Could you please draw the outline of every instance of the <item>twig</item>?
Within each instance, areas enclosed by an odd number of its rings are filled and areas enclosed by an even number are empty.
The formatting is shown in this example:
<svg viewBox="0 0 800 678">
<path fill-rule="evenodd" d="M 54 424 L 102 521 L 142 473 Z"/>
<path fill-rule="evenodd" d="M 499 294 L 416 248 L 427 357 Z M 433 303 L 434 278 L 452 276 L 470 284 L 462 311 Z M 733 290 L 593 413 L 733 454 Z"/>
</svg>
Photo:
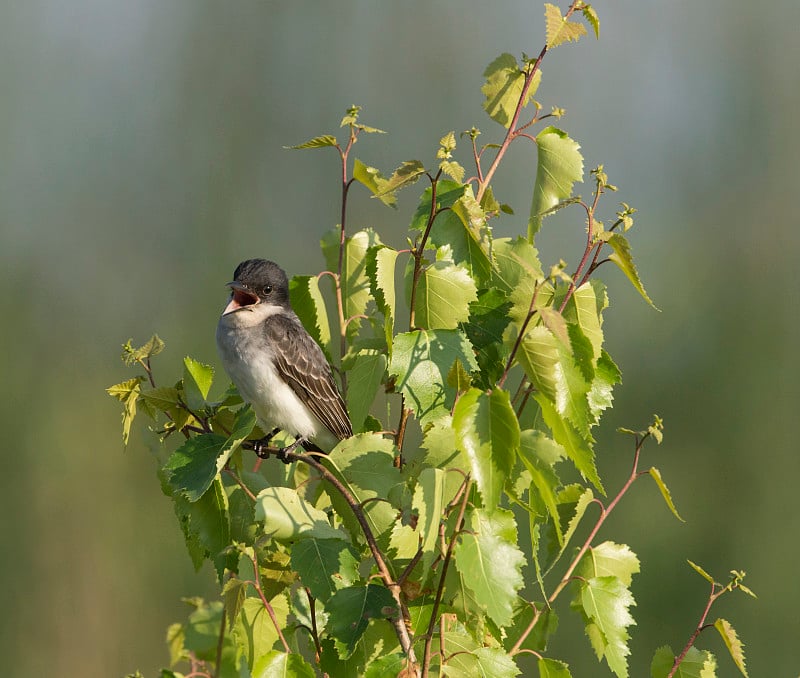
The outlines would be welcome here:
<svg viewBox="0 0 800 678">
<path fill-rule="evenodd" d="M 275 614 L 274 610 L 269 602 L 266 598 L 261 586 L 259 569 L 257 557 L 254 551 L 250 558 L 253 564 L 255 574 L 253 584 L 275 628 L 287 654 L 291 654 L 291 650 L 284 636 L 280 625 Z"/>
</svg>

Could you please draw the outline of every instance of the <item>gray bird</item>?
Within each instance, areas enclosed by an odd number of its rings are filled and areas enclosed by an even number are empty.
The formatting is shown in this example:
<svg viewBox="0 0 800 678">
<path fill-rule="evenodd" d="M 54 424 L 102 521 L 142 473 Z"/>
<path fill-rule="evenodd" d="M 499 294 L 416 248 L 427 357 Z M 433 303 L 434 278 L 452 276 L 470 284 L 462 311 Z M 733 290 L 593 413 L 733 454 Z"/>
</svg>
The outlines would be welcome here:
<svg viewBox="0 0 800 678">
<path fill-rule="evenodd" d="M 298 444 L 328 453 L 338 441 L 353 435 L 351 422 L 323 351 L 308 333 L 290 306 L 288 280 L 285 272 L 274 262 L 262 259 L 252 259 L 243 262 L 235 269 L 233 281 L 226 285 L 232 289 L 230 300 L 219 319 L 216 334 L 217 346 L 224 368 L 246 402 L 250 403 L 260 425 L 268 436 L 280 429 L 296 437 L 296 442 L 285 449 L 292 451 Z"/>
</svg>

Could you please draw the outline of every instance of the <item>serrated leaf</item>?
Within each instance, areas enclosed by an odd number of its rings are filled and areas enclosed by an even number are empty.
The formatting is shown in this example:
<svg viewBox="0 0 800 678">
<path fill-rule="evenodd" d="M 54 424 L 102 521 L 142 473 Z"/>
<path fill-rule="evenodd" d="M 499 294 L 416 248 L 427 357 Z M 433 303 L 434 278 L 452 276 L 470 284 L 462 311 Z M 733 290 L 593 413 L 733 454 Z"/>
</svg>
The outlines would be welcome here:
<svg viewBox="0 0 800 678">
<path fill-rule="evenodd" d="M 581 11 L 587 21 L 592 27 L 595 33 L 597 39 L 599 39 L 599 35 L 600 25 L 599 18 L 595 10 L 591 5 L 586 4 L 581 7 Z"/>
<path fill-rule="evenodd" d="M 579 151 L 580 145 L 560 129 L 550 126 L 540 131 L 536 138 L 538 153 L 536 178 L 528 226 L 528 241 L 533 242 L 534 237 L 541 227 L 543 214 L 561 201 L 571 197 L 574 182 L 583 181 L 583 157 Z"/>
<path fill-rule="evenodd" d="M 549 400 L 554 403 L 556 399 L 557 382 L 558 378 L 557 370 L 559 358 L 558 344 L 554 335 L 544 325 L 538 325 L 528 329 L 520 344 L 516 356 L 517 361 L 521 364 L 528 378 L 541 394 Z"/>
<path fill-rule="evenodd" d="M 359 182 L 367 188 L 372 194 L 380 199 L 386 206 L 397 208 L 397 198 L 395 194 L 388 194 L 383 192 L 388 180 L 382 174 L 379 169 L 366 165 L 358 159 L 355 159 L 353 166 L 353 179 Z"/>
<path fill-rule="evenodd" d="M 635 604 L 632 594 L 617 576 L 601 576 L 586 579 L 576 580 L 576 593 L 572 606 L 580 610 L 586 621 L 586 631 L 598 659 L 605 659 L 610 669 L 620 678 L 628 678 L 627 656 L 631 653 L 628 645 L 629 635 L 626 628 L 636 623 L 628 609 Z"/>
<path fill-rule="evenodd" d="M 716 678 L 716 659 L 710 652 L 699 650 L 695 647 L 691 647 L 673 675 L 673 678 Z M 673 666 L 676 657 L 669 646 L 663 646 L 656 651 L 651 666 L 651 678 L 667 678 Z"/>
<path fill-rule="evenodd" d="M 366 586 L 354 586 L 339 590 L 327 601 L 326 611 L 330 615 L 326 631 L 336 639 L 336 645 L 341 657 L 346 657 L 350 655 L 372 619 L 392 617 L 398 614 L 396 603 L 389 590 L 382 586 L 370 584 Z"/>
<path fill-rule="evenodd" d="M 451 206 L 465 193 L 466 185 L 453 181 L 440 179 L 436 184 L 436 199 L 435 212 Z M 417 208 L 410 223 L 409 230 L 425 231 L 431 212 L 431 203 L 433 192 L 432 187 L 427 187 L 422 194 Z M 439 227 L 439 219 L 445 219 L 448 212 L 443 210 L 437 218 L 436 227 L 431 234 L 431 238 L 433 239 Z M 435 240 L 431 242 L 436 245 Z"/>
<path fill-rule="evenodd" d="M 276 619 L 274 623 L 260 598 L 255 597 L 247 598 L 244 602 L 238 619 L 232 630 L 236 643 L 248 665 L 252 670 L 257 659 L 270 653 L 274 644 L 279 640 L 278 629 L 285 628 L 288 612 L 288 601 L 282 593 L 272 598 L 269 602 Z"/>
<path fill-rule="evenodd" d="M 479 290 L 478 299 L 470 304 L 470 313 L 468 321 L 462 325 L 470 342 L 475 350 L 478 365 L 480 369 L 480 378 L 475 385 L 487 390 L 493 386 L 502 375 L 507 357 L 507 351 L 503 343 L 503 334 L 510 321 L 508 311 L 511 305 L 506 296 L 498 289 Z"/>
<path fill-rule="evenodd" d="M 213 433 L 195 436 L 186 440 L 169 458 L 163 468 L 167 480 L 173 491 L 182 494 L 191 502 L 199 500 L 211 485 L 217 474 L 217 460 L 227 442 L 226 437 Z"/>
<path fill-rule="evenodd" d="M 326 306 L 319 285 L 319 278 L 315 276 L 296 276 L 291 279 L 289 289 L 291 306 L 300 319 L 303 325 L 316 342 L 323 348 L 329 357 L 331 353 L 331 335 Z"/>
<path fill-rule="evenodd" d="M 586 579 L 594 577 L 611 576 L 617 577 L 625 587 L 630 587 L 632 580 L 632 575 L 640 571 L 640 564 L 638 558 L 627 545 L 606 541 L 589 549 L 583 557 L 575 571 L 576 575 Z"/>
<path fill-rule="evenodd" d="M 140 388 L 143 378 L 141 377 L 136 377 L 110 387 L 106 389 L 107 393 L 121 401 L 124 406 L 122 417 L 122 436 L 124 446 L 127 446 L 129 439 L 131 426 L 137 411 L 137 403 L 140 392 Z"/>
<path fill-rule="evenodd" d="M 715 584 L 716 583 L 713 577 L 704 570 L 703 568 L 692 561 L 687 559 L 688 564 L 699 574 L 711 584 Z"/>
<path fill-rule="evenodd" d="M 325 602 L 339 589 L 353 584 L 358 578 L 359 557 L 353 548 L 340 538 L 330 539 L 308 538 L 294 543 L 291 553 L 291 565 L 300 577 L 303 585 L 307 587 L 315 598 Z"/>
<path fill-rule="evenodd" d="M 521 69 L 515 57 L 508 53 L 503 53 L 487 66 L 483 75 L 487 79 L 481 90 L 485 97 L 483 107 L 492 119 L 507 128 L 511 123 L 522 93 L 526 76 L 525 72 Z M 541 81 L 541 68 L 535 74 L 522 104 L 524 108 L 535 93 Z"/>
<path fill-rule="evenodd" d="M 460 397 L 453 412 L 453 427 L 456 433 L 456 445 L 464 452 L 470 463 L 471 472 L 483 500 L 484 509 L 490 514 L 499 504 L 505 480 L 513 470 L 520 444 L 519 423 L 511 406 L 509 393 L 496 388 L 489 394 L 473 387 Z"/>
<path fill-rule="evenodd" d="M 252 678 L 315 678 L 316 674 L 311 666 L 306 661 L 301 654 L 295 652 L 288 654 L 277 650 L 273 650 L 255 660 L 251 674 Z"/>
<path fill-rule="evenodd" d="M 308 140 L 300 144 L 285 147 L 283 148 L 291 150 L 304 149 L 314 149 L 328 147 L 335 147 L 338 143 L 336 137 L 332 135 L 319 135 Z"/>
<path fill-rule="evenodd" d="M 394 195 L 398 190 L 414 183 L 426 172 L 424 165 L 418 160 L 403 161 L 400 166 L 396 169 L 386 182 L 373 197 L 379 198 L 385 195 Z"/>
<path fill-rule="evenodd" d="M 656 310 L 660 310 L 655 305 L 645 290 L 642 283 L 637 269 L 633 260 L 629 243 L 626 237 L 620 233 L 612 232 L 607 232 L 602 235 L 608 234 L 608 237 L 604 239 L 607 244 L 611 246 L 614 251 L 608 258 L 612 261 L 619 267 L 642 297 L 646 300 L 648 304 Z"/>
<path fill-rule="evenodd" d="M 168 412 L 179 406 L 180 401 L 178 392 L 175 387 L 159 387 L 145 390 L 141 392 L 141 397 L 157 409 L 163 412 Z"/>
<path fill-rule="evenodd" d="M 193 412 L 198 412 L 204 409 L 207 403 L 207 398 L 213 379 L 214 371 L 212 367 L 199 362 L 188 356 L 184 357 L 183 384 L 183 390 L 188 408 Z"/>
<path fill-rule="evenodd" d="M 539 673 L 539 678 L 572 678 L 572 674 L 570 672 L 567 664 L 557 660 L 545 658 L 538 658 L 537 666 Z"/>
<path fill-rule="evenodd" d="M 593 423 L 597 424 L 603 411 L 611 406 L 613 402 L 613 386 L 621 382 L 621 375 L 619 369 L 605 350 L 602 350 L 595 369 L 595 376 L 587 396 L 588 405 L 593 418 Z"/>
<path fill-rule="evenodd" d="M 594 499 L 594 495 L 591 488 L 584 488 L 577 484 L 568 487 L 561 491 L 558 496 L 559 507 L 570 505 L 574 504 L 574 510 L 563 533 L 563 541 L 557 551 L 551 554 L 549 562 L 546 562 L 545 575 L 552 569 L 565 552 L 581 521 L 588 507 Z M 576 497 L 571 496 L 575 491 L 580 492 Z M 568 494 L 572 500 L 567 500 Z"/>
<path fill-rule="evenodd" d="M 517 532 L 513 514 L 508 509 L 497 509 L 489 513 L 481 509 L 471 509 L 467 515 L 466 530 L 460 537 L 454 553 L 454 563 L 478 602 L 495 624 L 501 627 L 507 626 L 511 621 L 513 614 L 513 606 L 518 592 L 525 584 L 520 571 L 526 559 L 517 545 Z"/>
<path fill-rule="evenodd" d="M 586 34 L 586 30 L 583 25 L 568 20 L 563 17 L 559 8 L 549 3 L 545 3 L 546 33 L 546 41 L 548 48 L 553 48 L 567 41 L 576 41 L 582 36 Z"/>
<path fill-rule="evenodd" d="M 429 331 L 418 330 L 400 334 L 395 337 L 389 368 L 389 373 L 396 378 L 396 389 L 405 396 L 407 406 L 411 408 L 424 427 L 437 418 L 448 414 L 455 400 L 456 392 L 447 382 L 447 375 L 456 359 L 460 360 L 467 371 L 478 370 L 472 347 L 463 332 L 456 330 L 441 330 Z"/>
<path fill-rule="evenodd" d="M 367 250 L 367 274 L 370 281 L 371 292 L 379 311 L 384 315 L 384 330 L 387 347 L 391 350 L 393 341 L 396 300 L 395 287 L 395 269 L 398 252 L 387 246 L 380 245 Z"/>
<path fill-rule="evenodd" d="M 352 359 L 352 366 L 348 371 L 348 387 L 347 396 L 348 410 L 356 432 L 360 432 L 367 417 L 378 390 L 385 374 L 388 362 L 386 355 L 378 349 L 364 348 L 356 352 Z"/>
<path fill-rule="evenodd" d="M 246 597 L 248 587 L 248 583 L 236 577 L 232 577 L 225 582 L 221 592 L 224 603 L 226 615 L 230 625 L 232 627 L 240 611 Z"/>
<path fill-rule="evenodd" d="M 419 277 L 415 301 L 415 315 L 417 326 L 428 330 L 455 329 L 460 322 L 466 321 L 469 315 L 469 304 L 477 298 L 476 285 L 465 266 L 443 261 L 437 261 L 422 269 Z"/>
<path fill-rule="evenodd" d="M 507 293 L 511 293 L 523 288 L 529 301 L 536 281 L 544 278 L 538 252 L 533 244 L 523 237 L 512 240 L 508 238 L 495 239 L 493 243 L 494 269 L 493 284 Z"/>
<path fill-rule="evenodd" d="M 129 339 L 123 346 L 123 352 L 122 359 L 125 364 L 130 365 L 136 362 L 144 362 L 149 358 L 158 354 L 163 351 L 165 345 L 158 335 L 154 334 L 146 343 L 139 347 L 132 347 L 132 339 Z"/>
<path fill-rule="evenodd" d="M 542 394 L 535 394 L 535 399 L 539 403 L 544 421 L 550 429 L 555 440 L 564 447 L 568 457 L 572 460 L 576 467 L 584 478 L 589 481 L 605 496 L 605 493 L 594 462 L 594 453 L 591 446 L 591 440 L 583 436 L 570 421 L 561 416 L 547 397 Z"/>
<path fill-rule="evenodd" d="M 724 642 L 735 664 L 744 677 L 748 676 L 745 665 L 744 647 L 735 630 L 727 620 L 719 618 L 715 621 L 714 626 L 718 631 Z"/>
<path fill-rule="evenodd" d="M 669 490 L 662 478 L 659 470 L 655 467 L 651 467 L 648 472 L 657 485 L 668 507 L 675 517 L 682 522 L 686 522 L 679 514 L 674 504 Z"/>
<path fill-rule="evenodd" d="M 559 544 L 563 546 L 564 538 L 560 523 L 556 494 L 560 481 L 552 467 L 555 459 L 548 459 L 547 454 L 556 448 L 560 455 L 564 453 L 563 448 L 540 432 L 532 430 L 522 431 L 520 442 L 520 457 L 531 476 L 531 480 L 538 493 L 541 500 L 552 518 Z"/>
<path fill-rule="evenodd" d="M 451 160 L 443 160 L 439 166 L 443 173 L 458 182 L 462 182 L 465 175 L 465 169 L 457 161 Z"/>
<path fill-rule="evenodd" d="M 255 515 L 256 520 L 264 521 L 265 534 L 279 541 L 291 541 L 302 537 L 322 539 L 345 539 L 345 535 L 331 526 L 325 513 L 303 499 L 296 490 L 286 487 L 267 487 L 256 496 Z"/>
</svg>

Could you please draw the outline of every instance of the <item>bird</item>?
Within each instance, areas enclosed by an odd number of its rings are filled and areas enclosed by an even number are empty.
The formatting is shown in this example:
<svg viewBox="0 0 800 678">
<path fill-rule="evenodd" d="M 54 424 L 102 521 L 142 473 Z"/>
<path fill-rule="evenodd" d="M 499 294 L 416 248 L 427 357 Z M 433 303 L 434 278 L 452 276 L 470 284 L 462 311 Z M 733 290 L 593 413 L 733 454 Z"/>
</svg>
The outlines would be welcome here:
<svg viewBox="0 0 800 678">
<path fill-rule="evenodd" d="M 243 398 L 252 408 L 259 424 L 267 436 L 254 447 L 259 455 L 266 444 L 280 429 L 295 437 L 295 441 L 276 455 L 286 461 L 285 455 L 299 447 L 328 454 L 339 441 L 353 436 L 352 425 L 344 402 L 333 376 L 331 367 L 320 347 L 305 329 L 290 304 L 288 279 L 284 270 L 275 262 L 264 259 L 249 259 L 237 265 L 231 282 L 225 285 L 231 289 L 230 298 L 219 319 L 216 331 L 216 343 L 223 367 Z"/>
</svg>

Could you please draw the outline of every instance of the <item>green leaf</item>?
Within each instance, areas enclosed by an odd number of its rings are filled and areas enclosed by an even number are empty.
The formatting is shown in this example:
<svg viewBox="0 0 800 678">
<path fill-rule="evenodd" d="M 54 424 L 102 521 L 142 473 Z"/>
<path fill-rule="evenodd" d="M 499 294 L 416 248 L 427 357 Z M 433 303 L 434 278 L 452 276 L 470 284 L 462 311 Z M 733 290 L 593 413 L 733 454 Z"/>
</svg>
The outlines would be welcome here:
<svg viewBox="0 0 800 678">
<path fill-rule="evenodd" d="M 380 245 L 367 250 L 367 272 L 370 282 L 371 293 L 378 309 L 384 315 L 384 331 L 387 346 L 391 349 L 393 338 L 396 301 L 395 288 L 395 269 L 398 252 L 390 247 Z"/>
<path fill-rule="evenodd" d="M 359 556 L 351 546 L 339 538 L 333 539 L 308 538 L 300 540 L 293 545 L 291 553 L 292 568 L 298 573 L 304 586 L 308 588 L 314 597 L 325 602 L 339 589 L 353 584 L 358 578 Z"/>
<path fill-rule="evenodd" d="M 388 181 L 382 174 L 379 169 L 366 165 L 358 159 L 355 158 L 353 168 L 353 179 L 359 182 L 367 188 L 374 196 L 379 198 L 386 206 L 397 208 L 397 198 L 395 194 L 389 194 L 382 192 Z"/>
<path fill-rule="evenodd" d="M 342 258 L 341 285 L 345 320 L 364 314 L 371 297 L 369 281 L 366 271 L 366 254 L 369 248 L 380 244 L 380 237 L 371 229 L 365 229 L 345 238 L 344 247 L 344 254 Z M 341 231 L 338 226 L 329 231 L 320 242 L 328 270 L 334 272 L 338 270 Z M 357 335 L 361 320 L 357 318 L 347 324 L 347 335 L 351 338 Z"/>
<path fill-rule="evenodd" d="M 211 488 L 195 501 L 191 502 L 184 496 L 178 493 L 173 495 L 174 508 L 182 529 L 187 548 L 195 569 L 199 570 L 204 560 L 214 558 L 230 544 L 230 524 L 229 507 L 226 494 L 219 479 L 211 483 Z"/>
<path fill-rule="evenodd" d="M 563 533 L 563 541 L 558 549 L 549 549 L 548 559 L 545 563 L 546 567 L 545 574 L 552 569 L 565 552 L 581 521 L 588 507 L 594 499 L 592 488 L 584 488 L 580 485 L 574 484 L 561 490 L 557 497 L 559 508 L 559 516 L 565 515 L 572 506 L 571 515 L 564 531 L 563 526 L 563 520 L 561 521 Z"/>
<path fill-rule="evenodd" d="M 716 659 L 710 652 L 691 647 L 673 675 L 673 678 L 716 678 Z M 651 666 L 651 678 L 667 678 L 673 666 L 676 657 L 669 646 L 663 646 L 656 651 Z"/>
<path fill-rule="evenodd" d="M 312 138 L 300 144 L 291 146 L 284 146 L 284 148 L 289 150 L 306 149 L 315 149 L 327 147 L 335 147 L 338 143 L 335 136 L 325 134 L 327 135 L 320 135 Z"/>
<path fill-rule="evenodd" d="M 386 371 L 388 361 L 386 356 L 381 350 L 374 348 L 362 348 L 356 352 L 352 359 L 352 365 L 348 371 L 348 388 L 347 395 L 348 409 L 354 428 L 358 432 L 362 429 Z"/>
<path fill-rule="evenodd" d="M 515 614 L 512 627 L 506 629 L 504 641 L 506 648 L 510 650 L 523 631 L 528 628 L 533 619 L 534 609 L 538 608 L 539 614 L 537 621 L 519 649 L 533 650 L 540 653 L 546 651 L 550 639 L 558 629 L 558 616 L 553 608 L 546 607 L 542 604 L 535 605 L 521 600 L 521 610 Z"/>
<path fill-rule="evenodd" d="M 522 287 L 529 300 L 534 288 L 534 283 L 544 277 L 538 253 L 534 245 L 522 236 L 514 240 L 507 238 L 494 239 L 493 244 L 494 261 L 495 266 L 493 284 L 507 293 L 511 293 Z"/>
<path fill-rule="evenodd" d="M 149 389 L 141 392 L 141 398 L 157 409 L 163 412 L 170 412 L 179 406 L 180 402 L 179 394 L 177 388 L 173 387 L 159 387 Z"/>
<path fill-rule="evenodd" d="M 564 453 L 563 448 L 540 432 L 532 430 L 526 430 L 521 433 L 520 457 L 531 476 L 531 480 L 553 521 L 559 543 L 563 545 L 564 539 L 561 528 L 556 495 L 557 489 L 560 485 L 559 479 L 553 469 L 553 465 Z M 558 456 L 551 456 L 554 449 Z"/>
<path fill-rule="evenodd" d="M 491 274 L 491 230 L 488 226 L 485 213 L 474 197 L 470 186 L 466 186 L 462 196 L 453 202 L 450 210 L 443 211 L 437 217 L 430 235 L 430 242 L 438 248 L 447 246 L 451 247 L 453 262 L 464 265 L 479 284 L 488 281 Z"/>
<path fill-rule="evenodd" d="M 122 415 L 122 430 L 123 444 L 127 446 L 129 439 L 131 426 L 137 411 L 137 403 L 143 378 L 141 377 L 136 377 L 110 387 L 106 389 L 107 393 L 121 401 L 124 405 L 124 409 Z"/>
<path fill-rule="evenodd" d="M 510 395 L 505 391 L 496 388 L 489 395 L 478 389 L 472 388 L 461 396 L 456 404 L 453 415 L 453 427 L 456 432 L 456 443 L 469 459 L 472 474 L 482 498 L 485 510 L 490 513 L 500 504 L 505 479 L 512 473 L 520 443 L 519 424 L 510 402 Z"/>
<path fill-rule="evenodd" d="M 607 541 L 589 549 L 581 560 L 575 571 L 575 575 L 588 579 L 594 577 L 613 576 L 617 577 L 625 587 L 631 587 L 632 575 L 640 571 L 640 565 L 637 557 L 627 545 Z"/>
<path fill-rule="evenodd" d="M 305 328 L 314 339 L 326 352 L 330 357 L 331 351 L 331 335 L 326 306 L 319 285 L 319 278 L 315 276 L 294 276 L 290 282 L 290 301 L 293 309 L 300 319 Z"/>
<path fill-rule="evenodd" d="M 303 537 L 321 539 L 345 539 L 345 535 L 331 526 L 325 513 L 304 500 L 294 489 L 286 487 L 267 487 L 259 493 L 256 499 L 255 519 L 265 521 L 264 530 L 267 535 L 279 541 L 290 541 Z"/>
<path fill-rule="evenodd" d="M 213 380 L 214 371 L 212 367 L 201 363 L 188 356 L 184 358 L 183 387 L 184 394 L 188 408 L 193 412 L 198 412 L 204 409 L 207 404 L 206 400 Z"/>
<path fill-rule="evenodd" d="M 414 183 L 426 172 L 424 165 L 418 160 L 403 161 L 392 175 L 373 197 L 381 198 L 382 196 L 395 195 L 398 190 Z"/>
<path fill-rule="evenodd" d="M 327 630 L 336 640 L 336 647 L 342 657 L 350 656 L 357 642 L 366 630 L 370 619 L 394 617 L 399 613 L 394 599 L 388 589 L 382 586 L 370 584 L 366 586 L 355 586 L 338 590 L 326 603 L 326 611 L 329 615 Z"/>
<path fill-rule="evenodd" d="M 217 459 L 228 443 L 227 439 L 220 435 L 211 433 L 199 435 L 188 439 L 170 456 L 163 468 L 167 480 L 173 491 L 182 494 L 191 502 L 195 502 L 207 491 L 217 474 Z"/>
<path fill-rule="evenodd" d="M 602 319 L 599 310 L 600 305 L 598 301 L 595 290 L 591 283 L 587 282 L 576 289 L 565 310 L 565 317 L 576 324 L 589 341 L 592 349 L 592 367 L 601 355 L 604 338 L 601 325 Z"/>
<path fill-rule="evenodd" d="M 475 283 L 465 266 L 443 261 L 437 261 L 422 269 L 418 284 L 415 304 L 416 322 L 419 327 L 430 330 L 447 329 L 455 329 L 461 321 L 466 321 L 469 315 L 469 304 L 477 298 L 477 291 Z"/>
<path fill-rule="evenodd" d="M 562 16 L 560 9 L 556 6 L 545 2 L 546 34 L 547 47 L 551 49 L 567 41 L 577 41 L 582 36 L 586 34 L 586 30 L 584 25 L 569 21 Z"/>
<path fill-rule="evenodd" d="M 402 672 L 408 667 L 408 658 L 402 653 L 395 653 L 382 656 L 377 660 L 369 664 L 368 668 L 364 674 L 364 678 L 386 678 L 388 675 L 393 677 L 403 675 Z M 405 675 L 411 676 L 414 674 L 410 673 Z"/>
<path fill-rule="evenodd" d="M 582 13 L 587 21 L 592 27 L 595 33 L 597 39 L 599 39 L 599 35 L 600 25 L 599 18 L 594 8 L 590 4 L 586 4 L 581 7 Z"/>
<path fill-rule="evenodd" d="M 452 181 L 440 179 L 436 184 L 436 212 L 448 207 L 452 207 L 456 201 L 464 195 L 466 185 Z M 433 192 L 432 187 L 428 187 L 423 192 L 409 228 L 410 230 L 424 232 L 431 214 L 431 203 Z M 446 243 L 438 243 L 436 232 L 439 227 L 439 219 L 445 219 L 449 211 L 441 211 L 436 221 L 436 227 L 431 232 L 431 243 L 439 247 Z"/>
<path fill-rule="evenodd" d="M 342 441 L 329 459 L 329 464 L 333 467 L 333 471 L 358 502 L 362 505 L 365 516 L 376 538 L 388 531 L 397 519 L 397 511 L 386 501 L 394 487 L 401 483 L 400 472 L 394 465 L 394 458 L 397 451 L 392 442 L 375 433 L 362 433 Z M 350 507 L 342 498 L 340 493 L 326 484 L 325 489 L 336 512 L 341 518 L 354 540 L 362 541 L 363 537 L 360 526 L 356 520 Z"/>
<path fill-rule="evenodd" d="M 628 645 L 629 635 L 626 628 L 636 623 L 628 610 L 635 603 L 632 594 L 621 580 L 615 576 L 600 576 L 576 581 L 576 593 L 572 606 L 582 612 L 586 623 L 586 631 L 598 659 L 605 659 L 610 669 L 620 678 L 628 678 L 627 656 L 631 653 Z"/>
<path fill-rule="evenodd" d="M 517 543 L 517 532 L 513 514 L 508 509 L 496 509 L 490 512 L 482 509 L 470 509 L 465 522 L 466 529 L 460 536 L 454 554 L 454 562 L 476 599 L 494 623 L 501 627 L 509 625 L 513 616 L 513 608 L 518 592 L 525 584 L 520 571 L 526 560 Z"/>
<path fill-rule="evenodd" d="M 686 522 L 679 514 L 673 502 L 671 494 L 667 486 L 662 479 L 659 469 L 655 467 L 651 467 L 648 472 L 656 483 L 668 507 L 675 517 L 682 522 Z"/>
<path fill-rule="evenodd" d="M 160 338 L 156 333 L 144 345 L 134 348 L 132 345 L 132 339 L 129 339 L 123 346 L 123 353 L 122 357 L 123 361 L 127 366 L 137 362 L 144 362 L 149 358 L 162 352 L 165 346 L 164 342 Z"/>
<path fill-rule="evenodd" d="M 508 314 L 511 304 L 504 293 L 497 289 L 479 290 L 477 300 L 470 304 L 468 321 L 462 325 L 470 342 L 475 350 L 481 378 L 475 382 L 477 386 L 488 390 L 498 381 L 502 374 L 507 356 L 507 351 L 503 343 L 503 334 L 510 321 Z"/>
<path fill-rule="evenodd" d="M 515 57 L 508 53 L 503 53 L 487 66 L 483 75 L 487 79 L 481 90 L 485 97 L 483 108 L 491 118 L 506 128 L 510 126 L 522 93 L 526 77 L 525 71 L 521 69 Z M 541 81 L 541 68 L 536 73 L 523 101 L 522 106 L 526 106 L 538 88 Z"/>
<path fill-rule="evenodd" d="M 709 574 L 700 566 L 690 560 L 687 560 L 688 564 L 699 574 L 711 584 L 715 584 L 716 583 L 713 577 Z"/>
<path fill-rule="evenodd" d="M 322 649 L 319 668 L 331 678 L 351 678 L 365 675 L 367 668 L 387 654 L 396 654 L 400 652 L 399 644 L 392 625 L 381 619 L 376 619 L 369 623 L 366 630 L 356 643 L 355 647 L 349 656 L 340 656 L 339 650 L 347 652 L 346 648 L 329 636 L 323 638 L 321 643 Z"/>
<path fill-rule="evenodd" d="M 537 663 L 539 674 L 539 678 L 572 678 L 572 674 L 570 672 L 567 664 L 558 660 L 543 658 L 539 658 Z"/>
<path fill-rule="evenodd" d="M 313 669 L 299 653 L 288 654 L 277 650 L 273 650 L 258 658 L 254 663 L 252 673 L 252 678 L 315 678 L 316 674 Z"/>
<path fill-rule="evenodd" d="M 573 424 L 558 413 L 552 403 L 542 394 L 535 394 L 535 399 L 539 403 L 544 421 L 550 429 L 556 442 L 562 445 L 567 454 L 583 477 L 590 482 L 605 496 L 605 493 L 594 462 L 594 454 L 589 440 L 580 434 Z"/>
<path fill-rule="evenodd" d="M 602 235 L 606 243 L 611 246 L 614 251 L 608 258 L 612 261 L 619 267 L 642 297 L 646 300 L 648 304 L 656 310 L 659 310 L 650 298 L 644 288 L 640 278 L 632 256 L 630 245 L 626 237 L 620 233 L 612 232 L 604 232 Z"/>
<path fill-rule="evenodd" d="M 454 160 L 443 160 L 439 166 L 443 173 L 458 182 L 462 182 L 465 175 L 465 171 L 464 167 Z"/>
<path fill-rule="evenodd" d="M 472 347 L 463 332 L 456 330 L 439 330 L 431 331 L 418 330 L 396 335 L 389 365 L 389 373 L 396 378 L 396 389 L 406 397 L 406 403 L 424 426 L 449 413 L 455 401 L 456 390 L 447 384 L 447 375 L 456 359 L 460 360 L 467 371 L 478 370 Z"/>
<path fill-rule="evenodd" d="M 558 376 L 557 371 L 559 359 L 558 343 L 554 335 L 544 325 L 538 325 L 528 329 L 520 344 L 516 356 L 517 361 L 521 364 L 527 376 L 539 392 L 551 402 L 555 403 Z"/>
<path fill-rule="evenodd" d="M 744 647 L 735 630 L 727 620 L 719 618 L 715 621 L 714 626 L 718 631 L 724 642 L 735 664 L 744 677 L 748 676 L 745 665 Z"/>
<path fill-rule="evenodd" d="M 269 601 L 276 619 L 274 623 L 260 598 L 253 597 L 245 599 L 238 619 L 232 630 L 235 641 L 247 662 L 248 667 L 253 669 L 257 660 L 271 652 L 274 644 L 279 640 L 277 628 L 285 628 L 288 615 L 288 602 L 284 594 L 279 594 Z"/>
<path fill-rule="evenodd" d="M 587 400 L 594 424 L 597 424 L 603 411 L 611 406 L 613 402 L 613 386 L 621 382 L 621 375 L 619 369 L 611 358 L 609 354 L 603 350 L 595 368 L 595 376 L 587 396 Z"/>
<path fill-rule="evenodd" d="M 543 214 L 559 202 L 571 196 L 574 182 L 583 180 L 583 158 L 579 151 L 580 146 L 561 130 L 551 126 L 540 131 L 536 138 L 538 150 L 537 172 L 528 227 L 528 240 L 532 243 L 535 235 L 541 227 Z"/>
</svg>

